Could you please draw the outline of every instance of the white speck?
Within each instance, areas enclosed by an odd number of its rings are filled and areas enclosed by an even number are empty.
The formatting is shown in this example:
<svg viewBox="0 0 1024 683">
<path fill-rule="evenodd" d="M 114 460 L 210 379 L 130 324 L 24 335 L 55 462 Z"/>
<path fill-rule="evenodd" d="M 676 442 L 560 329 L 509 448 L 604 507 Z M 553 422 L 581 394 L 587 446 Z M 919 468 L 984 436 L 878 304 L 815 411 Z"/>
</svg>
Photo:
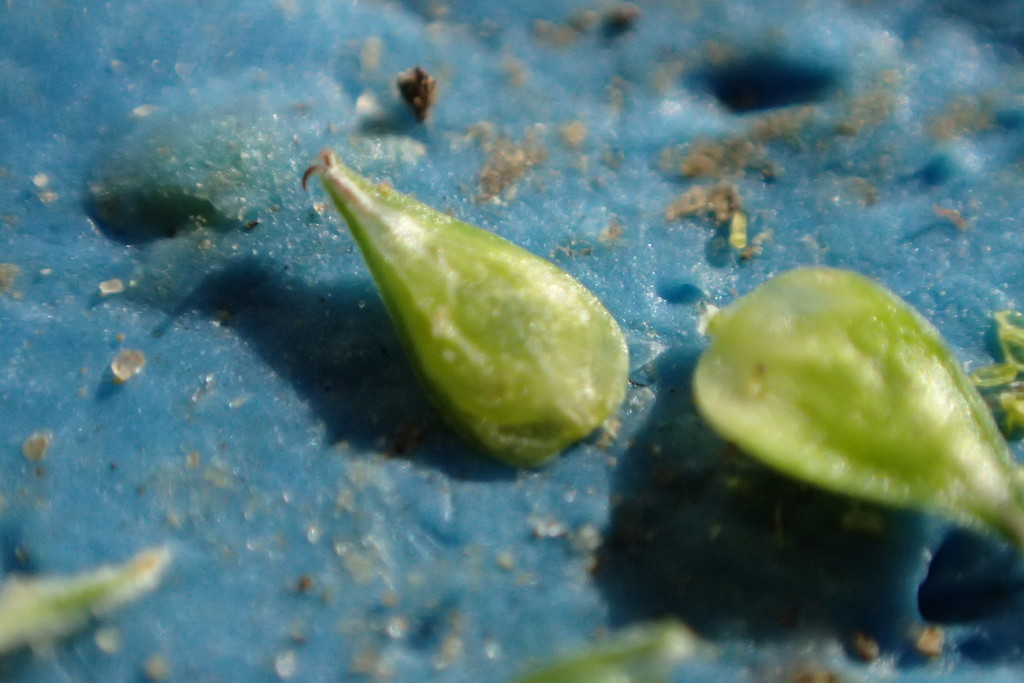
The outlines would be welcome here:
<svg viewBox="0 0 1024 683">
<path fill-rule="evenodd" d="M 553 538 L 565 536 L 568 532 L 565 524 L 552 518 L 531 518 L 529 522 L 532 531 L 535 537 L 540 538 Z"/>
<path fill-rule="evenodd" d="M 697 330 L 699 334 L 703 335 L 707 334 L 708 325 L 712 318 L 718 313 L 719 309 L 717 306 L 709 303 L 705 303 L 697 324 Z"/>
<path fill-rule="evenodd" d="M 276 656 L 274 662 L 275 673 L 282 679 L 289 679 L 295 676 L 297 672 L 297 662 L 295 650 L 289 650 Z"/>
<path fill-rule="evenodd" d="M 406 634 L 408 630 L 408 622 L 403 616 L 393 616 L 388 621 L 386 627 L 387 635 L 391 638 L 397 640 L 403 638 Z"/>
<path fill-rule="evenodd" d="M 157 107 L 153 105 L 144 104 L 136 107 L 132 110 L 133 115 L 140 118 L 144 118 L 149 116 L 157 111 Z"/>
<path fill-rule="evenodd" d="M 378 114 L 380 111 L 380 105 L 375 95 L 369 91 L 365 91 L 356 98 L 355 108 L 357 115 L 366 117 Z"/>
<path fill-rule="evenodd" d="M 118 652 L 120 648 L 120 633 L 117 628 L 109 627 L 98 628 L 94 636 L 94 641 L 98 649 L 107 654 L 114 654 Z"/>
</svg>

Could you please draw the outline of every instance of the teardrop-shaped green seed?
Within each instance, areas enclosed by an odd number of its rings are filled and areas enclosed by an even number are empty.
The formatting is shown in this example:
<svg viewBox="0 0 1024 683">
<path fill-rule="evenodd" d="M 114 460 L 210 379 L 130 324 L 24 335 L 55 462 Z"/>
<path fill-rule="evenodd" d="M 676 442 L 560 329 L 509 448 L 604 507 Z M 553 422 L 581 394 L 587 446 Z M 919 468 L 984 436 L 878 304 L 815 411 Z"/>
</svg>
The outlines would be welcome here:
<svg viewBox="0 0 1024 683">
<path fill-rule="evenodd" d="M 704 645 L 688 628 L 674 620 L 657 624 L 634 626 L 587 650 L 554 662 L 528 676 L 518 679 L 516 683 L 666 683 L 679 663 L 696 655 Z"/>
<path fill-rule="evenodd" d="M 537 466 L 599 427 L 622 403 L 627 382 L 628 352 L 622 332 L 606 308 L 580 283 L 554 265 L 492 233 L 456 219 L 382 185 L 373 184 L 344 166 L 332 152 L 324 151 L 321 162 L 306 172 L 319 174 L 328 194 L 344 217 L 366 261 L 421 382 L 446 419 L 470 441 L 497 458 L 519 466 Z"/>
<path fill-rule="evenodd" d="M 831 490 L 887 504 L 933 510 L 957 522 L 997 532 L 1024 549 L 1024 486 L 991 413 L 935 329 L 897 296 L 860 274 L 828 268 L 804 268 L 781 274 L 719 312 L 710 323 L 711 343 L 698 362 L 694 377 L 695 401 L 700 412 L 716 430 L 750 454 L 783 472 Z"/>
</svg>

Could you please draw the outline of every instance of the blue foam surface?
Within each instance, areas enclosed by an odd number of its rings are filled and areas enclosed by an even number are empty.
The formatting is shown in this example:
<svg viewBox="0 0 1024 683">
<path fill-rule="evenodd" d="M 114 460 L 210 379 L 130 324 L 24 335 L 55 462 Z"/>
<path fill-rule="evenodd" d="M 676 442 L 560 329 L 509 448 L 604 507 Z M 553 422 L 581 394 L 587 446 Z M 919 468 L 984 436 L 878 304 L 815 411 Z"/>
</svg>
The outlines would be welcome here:
<svg viewBox="0 0 1024 683">
<path fill-rule="evenodd" d="M 716 654 L 680 666 L 677 681 L 788 680 L 826 670 L 856 680 L 1015 681 L 1024 677 L 1024 574 L 1019 558 L 998 544 L 916 514 L 874 508 L 792 483 L 743 458 L 702 424 L 689 398 L 692 367 L 705 342 L 697 327 L 706 304 L 723 305 L 782 270 L 811 263 L 851 268 L 877 278 L 913 304 L 941 330 L 965 365 L 991 363 L 990 312 L 1020 307 L 1024 132 L 1024 13 L 1016 1 L 921 0 L 904 2 L 647 0 L 629 27 L 609 21 L 609 4 L 571 0 L 256 1 L 79 3 L 10 0 L 0 8 L 0 261 L 18 272 L 0 296 L 0 564 L 5 572 L 62 573 L 125 559 L 144 547 L 168 544 L 175 560 L 160 590 L 103 621 L 121 635 L 117 652 L 101 651 L 91 627 L 46 653 L 20 652 L 0 659 L 0 677 L 14 681 L 145 681 L 147 660 L 162 656 L 172 681 L 500 681 L 626 624 L 673 614 L 714 644 Z M 322 147 L 333 147 L 353 168 L 550 258 L 593 290 L 617 317 L 631 343 L 631 382 L 616 440 L 588 439 L 539 471 L 518 471 L 480 458 L 445 427 L 416 384 L 360 255 L 320 191 L 300 189 L 301 174 Z M 734 185 L 760 249 L 743 259 L 710 214 L 666 220 L 666 210 L 686 189 Z M 438 100 L 426 125 L 417 124 L 393 87 L 396 74 L 419 63 L 438 79 Z M 108 365 L 122 347 L 145 352 L 144 372 L 119 386 Z M 54 432 L 51 448 L 39 464 L 22 457 L 21 442 L 39 428 Z M 925 623 L 945 630 L 943 654 L 926 658 L 913 643 Z M 880 657 L 863 663 L 853 644 L 858 631 L 878 641 Z M 125 292 L 103 297 L 97 286 L 114 277 L 126 283 Z M 480 177 L 498 159 L 508 163 L 495 186 Z"/>
</svg>

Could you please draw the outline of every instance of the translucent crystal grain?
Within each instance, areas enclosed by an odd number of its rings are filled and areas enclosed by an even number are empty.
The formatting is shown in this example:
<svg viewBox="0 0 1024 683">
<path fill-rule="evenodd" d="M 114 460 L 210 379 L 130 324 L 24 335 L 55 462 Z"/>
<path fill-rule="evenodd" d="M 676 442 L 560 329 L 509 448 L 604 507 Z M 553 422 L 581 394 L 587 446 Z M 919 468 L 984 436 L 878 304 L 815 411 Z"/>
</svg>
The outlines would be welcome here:
<svg viewBox="0 0 1024 683">
<path fill-rule="evenodd" d="M 141 372 L 146 362 L 146 357 L 142 351 L 133 349 L 122 349 L 115 357 L 110 364 L 110 368 L 114 378 L 115 383 L 123 383 L 129 380 Z"/>
</svg>

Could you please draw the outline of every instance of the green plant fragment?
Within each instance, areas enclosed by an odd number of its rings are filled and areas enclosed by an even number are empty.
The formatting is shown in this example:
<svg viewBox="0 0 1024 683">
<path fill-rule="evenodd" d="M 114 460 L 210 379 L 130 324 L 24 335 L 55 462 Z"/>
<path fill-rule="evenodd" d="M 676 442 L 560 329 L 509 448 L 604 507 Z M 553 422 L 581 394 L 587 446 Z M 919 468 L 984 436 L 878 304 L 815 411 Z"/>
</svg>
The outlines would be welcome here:
<svg viewBox="0 0 1024 683">
<path fill-rule="evenodd" d="M 442 213 L 384 185 L 373 184 L 344 166 L 332 151 L 323 152 L 321 162 L 307 170 L 305 179 L 317 173 L 357 242 L 421 382 L 441 413 L 465 438 L 494 457 L 518 466 L 538 466 L 596 429 L 621 405 L 627 384 L 628 352 L 624 338 L 615 320 L 595 296 L 563 270 L 496 235 Z"/>
<path fill-rule="evenodd" d="M 1010 310 L 1002 310 L 993 314 L 997 324 L 997 335 L 1005 363 L 1014 365 L 1020 368 L 1024 368 L 1024 315 L 1019 312 Z"/>
<path fill-rule="evenodd" d="M 711 342 L 697 364 L 694 380 L 695 402 L 700 413 L 719 432 L 754 457 L 787 474 L 834 491 L 890 505 L 932 510 L 965 525 L 998 533 L 1020 548 L 1024 548 L 1024 483 L 989 410 L 937 332 L 923 317 L 892 293 L 866 277 L 847 271 L 825 268 L 804 268 L 783 273 L 719 312 L 710 322 Z"/>
<path fill-rule="evenodd" d="M 1021 368 L 1013 363 L 999 363 L 978 368 L 972 371 L 969 376 L 973 384 L 980 388 L 992 388 L 1004 386 L 1009 384 L 1015 380 Z"/>
<path fill-rule="evenodd" d="M 1000 406 L 1003 411 L 1005 423 L 1005 429 L 1006 433 L 1011 434 L 1024 427 L 1024 395 L 1019 389 L 999 393 L 998 397 Z"/>
<path fill-rule="evenodd" d="M 122 606 L 153 590 L 157 585 L 170 560 L 170 551 L 164 548 L 143 551 L 124 564 L 103 566 L 71 576 L 32 577 L 16 575 L 8 577 L 0 586 L 0 653 L 5 653 L 26 645 L 39 649 L 49 646 L 53 641 L 82 627 L 91 617 L 102 615 Z"/>
<path fill-rule="evenodd" d="M 704 644 L 687 628 L 674 620 L 660 623 L 630 627 L 613 636 L 609 640 L 578 653 L 558 660 L 528 675 L 517 679 L 516 683 L 666 683 L 674 670 L 681 662 L 697 655 Z"/>
</svg>

